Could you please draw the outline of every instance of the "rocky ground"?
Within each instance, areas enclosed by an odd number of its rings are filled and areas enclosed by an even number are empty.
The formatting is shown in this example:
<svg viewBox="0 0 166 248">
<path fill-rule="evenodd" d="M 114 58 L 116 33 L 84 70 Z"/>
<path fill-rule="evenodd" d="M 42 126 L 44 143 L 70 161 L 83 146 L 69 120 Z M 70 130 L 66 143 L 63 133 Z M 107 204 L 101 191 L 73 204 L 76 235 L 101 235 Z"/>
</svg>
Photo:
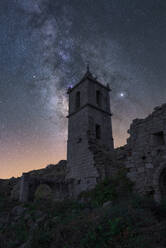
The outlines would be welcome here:
<svg viewBox="0 0 166 248">
<path fill-rule="evenodd" d="M 63 248 L 105 248 L 109 247 L 114 248 L 162 248 L 166 247 L 166 202 L 163 201 L 160 205 L 156 205 L 152 199 L 146 197 L 142 198 L 132 192 L 132 185 L 125 176 L 125 172 L 121 172 L 116 177 L 102 182 L 92 191 L 82 193 L 76 201 L 69 200 L 58 202 L 46 197 L 36 199 L 32 202 L 22 204 L 17 200 L 11 198 L 12 186 L 18 183 L 20 179 L 0 180 L 0 248 Z"/>
</svg>

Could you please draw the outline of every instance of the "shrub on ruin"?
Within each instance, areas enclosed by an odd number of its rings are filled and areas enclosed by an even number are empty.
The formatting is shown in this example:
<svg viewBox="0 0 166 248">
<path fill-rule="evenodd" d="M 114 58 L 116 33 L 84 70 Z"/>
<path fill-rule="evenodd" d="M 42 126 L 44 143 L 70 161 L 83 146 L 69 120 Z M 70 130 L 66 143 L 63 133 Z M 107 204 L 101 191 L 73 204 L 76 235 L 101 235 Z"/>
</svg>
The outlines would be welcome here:
<svg viewBox="0 0 166 248">
<path fill-rule="evenodd" d="M 39 200 L 41 199 L 46 200 L 51 199 L 52 195 L 52 191 L 50 187 L 46 184 L 41 184 L 41 186 L 40 184 L 35 192 L 35 200 Z"/>
</svg>

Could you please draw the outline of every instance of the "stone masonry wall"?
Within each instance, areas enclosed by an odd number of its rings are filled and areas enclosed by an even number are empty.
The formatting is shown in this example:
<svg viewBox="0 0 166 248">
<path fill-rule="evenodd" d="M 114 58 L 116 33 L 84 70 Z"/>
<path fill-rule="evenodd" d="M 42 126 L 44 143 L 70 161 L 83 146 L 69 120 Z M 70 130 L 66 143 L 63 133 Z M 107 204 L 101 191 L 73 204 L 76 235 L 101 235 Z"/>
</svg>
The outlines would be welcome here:
<svg viewBox="0 0 166 248">
<path fill-rule="evenodd" d="M 69 124 L 69 135 L 67 154 L 67 163 L 68 173 L 67 178 L 71 178 L 76 179 L 77 182 L 75 188 L 75 192 L 73 192 L 74 196 L 76 193 L 76 195 L 81 191 L 86 190 L 91 188 L 93 187 L 91 186 L 96 184 L 97 171 L 94 166 L 94 163 L 92 153 L 89 151 L 88 146 L 88 136 L 87 132 L 89 123 L 88 122 L 88 113 L 86 109 L 87 108 L 83 109 L 75 115 L 71 116 L 70 119 L 71 117 Z M 70 135 L 71 135 L 73 136 L 71 138 Z"/>
<path fill-rule="evenodd" d="M 67 161 L 63 160 L 56 165 L 50 165 L 43 169 L 31 171 L 27 173 L 23 173 L 22 178 L 21 176 L 20 190 L 20 194 L 19 199 L 21 202 L 32 201 L 34 200 L 36 190 L 37 190 L 40 185 L 47 185 L 49 186 L 52 193 L 52 198 L 55 200 L 62 200 L 69 197 L 69 192 L 72 186 L 73 182 L 72 180 L 66 180 L 66 176 L 67 172 L 66 167 L 66 162 Z"/>
<path fill-rule="evenodd" d="M 89 146 L 89 141 L 93 136 L 93 139 L 97 137 L 100 141 L 100 144 L 105 144 L 109 149 L 113 151 L 113 143 L 112 134 L 111 117 L 109 101 L 109 88 L 101 84 L 94 79 L 91 73 L 87 72 L 82 80 L 74 87 L 69 89 L 68 93 L 69 95 L 69 110 L 68 133 L 67 156 L 67 163 L 68 173 L 67 178 L 75 181 L 73 190 L 72 195 L 78 195 L 82 191 L 93 189 L 96 184 L 99 177 L 100 178 L 99 172 L 96 166 L 95 158 L 93 153 Z M 77 107 L 77 93 L 79 94 L 80 101 Z M 97 93 L 100 93 L 100 99 L 101 100 L 97 101 Z M 99 132 L 96 131 L 98 127 Z"/>
<path fill-rule="evenodd" d="M 93 155 L 94 162 L 94 166 L 97 170 L 98 173 L 97 182 L 98 183 L 102 181 L 106 178 L 108 178 L 115 175 L 116 174 L 118 169 L 115 159 L 114 152 L 109 150 L 108 146 L 105 145 L 98 142 L 98 140 L 94 139 L 89 139 L 89 148 Z"/>
<path fill-rule="evenodd" d="M 127 141 L 127 144 L 124 148 L 118 149 L 116 151 L 119 161 L 123 162 L 128 170 L 127 176 L 135 183 L 135 190 L 142 194 L 149 194 L 154 195 L 155 201 L 160 201 L 162 197 L 161 188 L 165 189 L 164 182 L 162 186 L 161 176 L 166 168 L 166 104 L 163 105 L 155 108 L 153 113 L 144 119 L 135 119 L 132 123 L 128 131 L 130 135 Z"/>
</svg>

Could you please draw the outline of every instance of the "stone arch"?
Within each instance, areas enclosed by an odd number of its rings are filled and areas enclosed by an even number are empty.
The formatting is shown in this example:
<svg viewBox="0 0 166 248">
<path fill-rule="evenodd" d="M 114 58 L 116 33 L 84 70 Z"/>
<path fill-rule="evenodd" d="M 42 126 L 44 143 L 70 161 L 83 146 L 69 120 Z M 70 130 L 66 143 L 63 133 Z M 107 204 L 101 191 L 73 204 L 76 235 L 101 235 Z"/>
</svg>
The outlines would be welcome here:
<svg viewBox="0 0 166 248">
<path fill-rule="evenodd" d="M 158 167 L 154 173 L 153 182 L 153 186 L 155 191 L 154 196 L 154 198 L 156 202 L 160 202 L 162 198 L 162 192 L 163 194 L 162 190 L 164 190 L 165 190 L 165 194 L 166 192 L 166 188 L 164 189 L 164 185 L 163 186 L 164 181 L 163 181 L 165 177 L 166 180 L 166 163 L 165 163 L 163 164 L 162 164 Z M 166 186 L 165 184 L 165 188 Z"/>
</svg>

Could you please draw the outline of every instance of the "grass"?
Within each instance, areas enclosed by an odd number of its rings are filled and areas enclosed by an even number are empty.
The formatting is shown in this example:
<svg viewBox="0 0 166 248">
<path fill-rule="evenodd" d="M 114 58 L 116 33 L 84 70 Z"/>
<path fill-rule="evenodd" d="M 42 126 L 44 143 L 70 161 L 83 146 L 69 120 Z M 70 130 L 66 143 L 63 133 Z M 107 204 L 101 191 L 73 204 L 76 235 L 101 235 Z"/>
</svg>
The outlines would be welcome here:
<svg viewBox="0 0 166 248">
<path fill-rule="evenodd" d="M 0 232 L 0 247 L 5 248 L 12 248 L 19 247 L 19 244 L 25 243 L 28 239 L 31 248 L 54 248 L 116 248 L 155 248 L 159 246 L 166 247 L 166 228 L 158 231 L 158 226 L 159 221 L 166 219 L 166 201 L 163 201 L 161 205 L 157 206 L 151 198 L 141 197 L 132 193 L 132 183 L 126 178 L 124 169 L 114 178 L 105 180 L 99 184 L 92 190 L 88 192 L 84 192 L 80 195 L 79 200 L 83 198 L 85 202 L 68 200 L 60 202 L 55 202 L 50 199 L 46 201 L 39 199 L 34 202 L 21 205 L 26 208 L 24 215 L 16 220 L 11 220 L 12 224 L 5 226 Z M 30 230 L 28 221 L 25 217 L 26 213 L 30 216 L 29 218 L 33 223 Z M 40 212 L 44 218 L 38 223 L 39 216 L 35 213 Z M 111 200 L 111 204 L 103 208 L 103 203 Z M 5 199 L 1 202 L 3 210 L 6 203 L 2 203 Z"/>
</svg>

